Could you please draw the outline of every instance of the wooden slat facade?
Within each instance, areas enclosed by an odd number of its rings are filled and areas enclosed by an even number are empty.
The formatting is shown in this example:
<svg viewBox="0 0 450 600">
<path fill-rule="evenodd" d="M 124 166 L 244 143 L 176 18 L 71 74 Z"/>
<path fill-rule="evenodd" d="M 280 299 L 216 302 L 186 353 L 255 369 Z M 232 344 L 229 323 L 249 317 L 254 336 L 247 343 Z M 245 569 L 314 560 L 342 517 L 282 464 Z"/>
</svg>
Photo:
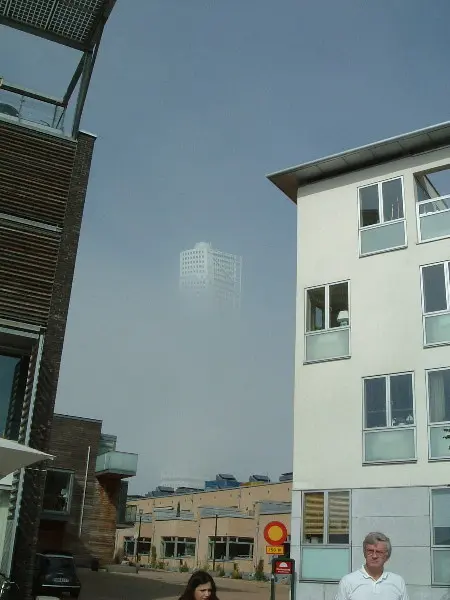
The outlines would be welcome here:
<svg viewBox="0 0 450 600">
<path fill-rule="evenodd" d="M 36 366 L 37 384 L 29 442 L 31 446 L 44 451 L 48 450 L 64 337 L 85 198 L 95 138 L 80 132 L 77 139 L 69 139 L 5 121 L 0 118 L 0 318 L 40 328 L 43 343 L 40 364 Z M 30 600 L 31 587 L 45 476 L 43 469 L 25 469 L 22 495 L 18 494 L 20 487 L 18 476 L 14 479 L 11 501 L 10 519 L 7 530 L 11 532 L 16 500 L 21 500 L 12 567 L 12 577 L 21 583 L 20 600 Z M 20 438 L 25 435 L 31 400 L 31 381 L 27 381 L 20 427 Z M 30 366 L 34 365 L 35 346 L 30 352 Z"/>
</svg>

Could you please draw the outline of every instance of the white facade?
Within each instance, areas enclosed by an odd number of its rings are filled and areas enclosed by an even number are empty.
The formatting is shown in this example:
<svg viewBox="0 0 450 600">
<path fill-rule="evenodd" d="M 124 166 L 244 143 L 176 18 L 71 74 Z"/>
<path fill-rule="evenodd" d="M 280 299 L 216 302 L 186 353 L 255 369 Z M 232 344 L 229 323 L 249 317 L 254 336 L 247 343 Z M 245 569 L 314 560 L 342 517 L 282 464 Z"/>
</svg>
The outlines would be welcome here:
<svg viewBox="0 0 450 600">
<path fill-rule="evenodd" d="M 224 305 L 239 308 L 241 296 L 241 286 L 242 258 L 238 256 L 214 249 L 210 243 L 200 242 L 195 245 L 193 249 L 186 250 L 180 253 L 180 288 L 183 292 L 199 298 L 210 300 L 219 305 Z"/>
<path fill-rule="evenodd" d="M 315 183 L 304 183 L 302 166 L 297 168 L 298 267 L 297 276 L 297 312 L 294 420 L 294 472 L 291 552 L 297 563 L 298 598 L 317 599 L 332 598 L 340 576 L 362 564 L 362 540 L 369 531 L 381 531 L 391 537 L 394 549 L 389 568 L 405 577 L 411 598 L 447 598 L 450 581 L 450 487 L 450 441 L 443 438 L 450 421 L 450 198 L 428 199 L 440 195 L 422 174 L 450 166 L 450 129 L 448 124 L 433 128 L 435 142 L 409 144 L 412 134 L 341 155 L 343 166 L 337 175 L 330 166 L 336 157 L 317 161 Z M 292 187 L 293 171 L 269 176 L 281 188 Z M 386 160 L 395 143 L 406 150 L 395 161 Z"/>
</svg>

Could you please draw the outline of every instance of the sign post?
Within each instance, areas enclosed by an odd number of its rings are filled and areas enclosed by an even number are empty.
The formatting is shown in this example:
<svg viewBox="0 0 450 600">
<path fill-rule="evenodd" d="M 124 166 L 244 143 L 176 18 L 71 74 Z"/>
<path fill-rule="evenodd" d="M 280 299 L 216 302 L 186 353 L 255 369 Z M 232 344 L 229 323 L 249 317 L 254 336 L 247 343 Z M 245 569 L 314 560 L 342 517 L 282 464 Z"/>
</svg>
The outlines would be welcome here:
<svg viewBox="0 0 450 600">
<path fill-rule="evenodd" d="M 281 521 L 272 521 L 267 524 L 264 530 L 264 538 L 268 545 L 266 548 L 266 554 L 273 556 L 272 563 L 271 583 L 270 600 L 275 600 L 275 589 L 276 575 L 290 575 L 291 589 L 291 596 L 290 600 L 295 600 L 294 596 L 295 592 L 295 563 L 294 559 L 286 558 L 282 558 L 285 552 L 284 545 L 287 539 L 288 535 L 286 526 Z"/>
<path fill-rule="evenodd" d="M 290 589 L 291 591 L 290 600 L 295 600 L 295 560 L 290 558 L 274 558 L 272 561 L 271 588 L 271 600 L 275 600 L 275 585 L 276 575 L 290 575 Z"/>
</svg>

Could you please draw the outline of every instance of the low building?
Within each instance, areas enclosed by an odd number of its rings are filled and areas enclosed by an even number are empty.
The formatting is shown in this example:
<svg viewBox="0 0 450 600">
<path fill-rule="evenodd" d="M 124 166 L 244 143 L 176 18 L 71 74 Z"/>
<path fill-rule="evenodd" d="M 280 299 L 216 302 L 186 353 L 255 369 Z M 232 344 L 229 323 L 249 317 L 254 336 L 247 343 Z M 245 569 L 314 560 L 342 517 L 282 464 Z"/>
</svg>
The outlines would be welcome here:
<svg viewBox="0 0 450 600">
<path fill-rule="evenodd" d="M 270 571 L 270 555 L 266 553 L 267 543 L 264 538 L 264 527 L 273 520 L 284 524 L 289 535 L 291 508 L 291 482 L 268 484 L 251 483 L 251 485 L 185 494 L 175 494 L 164 497 L 152 497 L 128 502 L 126 520 L 134 524 L 130 527 L 118 529 L 116 537 L 116 555 L 145 565 L 152 562 L 152 546 L 155 564 L 170 569 L 177 569 L 181 566 L 186 566 L 190 569 L 206 566 L 230 572 L 237 566 L 241 573 L 253 573 L 262 559 L 266 573 Z"/>
<path fill-rule="evenodd" d="M 102 433 L 102 420 L 54 414 L 49 451 L 56 458 L 47 466 L 43 504 L 39 529 L 38 550 L 56 550 L 72 552 L 78 563 L 89 564 L 93 558 L 103 563 L 109 563 L 113 560 L 116 528 L 124 519 L 128 484 L 126 480 L 136 474 L 138 458 L 136 454 L 121 452 L 116 450 L 117 437 Z"/>
</svg>

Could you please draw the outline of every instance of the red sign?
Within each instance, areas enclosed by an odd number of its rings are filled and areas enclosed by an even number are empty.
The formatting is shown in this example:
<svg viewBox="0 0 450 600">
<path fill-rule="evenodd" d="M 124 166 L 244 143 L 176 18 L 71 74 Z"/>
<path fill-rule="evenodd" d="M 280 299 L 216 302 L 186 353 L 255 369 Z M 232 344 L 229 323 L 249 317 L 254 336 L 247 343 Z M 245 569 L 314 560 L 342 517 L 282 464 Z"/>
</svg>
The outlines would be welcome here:
<svg viewBox="0 0 450 600">
<path fill-rule="evenodd" d="M 281 575 L 292 575 L 293 571 L 293 562 L 289 560 L 277 559 L 274 562 L 273 572 L 276 574 Z"/>
<path fill-rule="evenodd" d="M 267 524 L 264 530 L 264 537 L 266 541 L 269 545 L 276 546 L 283 545 L 286 541 L 288 536 L 286 526 L 282 522 L 276 521 L 272 521 Z"/>
</svg>

